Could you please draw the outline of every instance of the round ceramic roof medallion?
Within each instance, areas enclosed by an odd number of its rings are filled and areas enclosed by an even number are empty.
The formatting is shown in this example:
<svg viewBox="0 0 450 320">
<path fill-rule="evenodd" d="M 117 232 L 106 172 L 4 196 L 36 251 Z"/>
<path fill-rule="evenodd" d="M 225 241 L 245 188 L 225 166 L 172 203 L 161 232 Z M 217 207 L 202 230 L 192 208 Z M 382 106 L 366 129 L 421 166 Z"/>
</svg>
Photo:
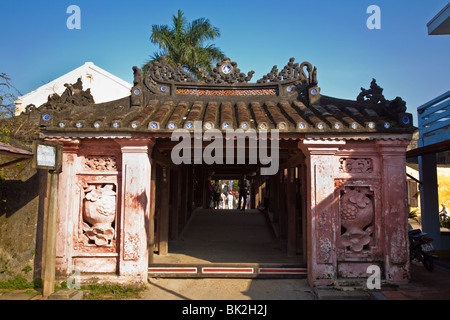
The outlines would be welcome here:
<svg viewBox="0 0 450 320">
<path fill-rule="evenodd" d="M 295 87 L 294 86 L 290 86 L 285 89 L 289 92 L 293 92 L 295 89 Z"/>
<path fill-rule="evenodd" d="M 230 64 L 225 64 L 223 65 L 222 65 L 221 69 L 224 74 L 229 74 L 231 73 L 233 68 L 232 67 Z"/>
<path fill-rule="evenodd" d="M 120 126 L 119 122 L 114 122 L 113 125 L 114 128 L 119 128 Z"/>
<path fill-rule="evenodd" d="M 368 125 L 368 126 L 370 129 L 374 129 L 375 127 L 375 123 L 374 122 L 370 122 Z"/>
<path fill-rule="evenodd" d="M 65 128 L 66 126 L 67 125 L 63 122 L 60 122 L 59 125 L 60 128 Z"/>
<path fill-rule="evenodd" d="M 410 123 L 410 118 L 406 116 L 405 115 L 402 119 L 402 122 L 406 125 Z"/>
<path fill-rule="evenodd" d="M 324 124 L 322 123 L 320 123 L 317 125 L 318 129 L 323 130 L 324 128 Z"/>
<path fill-rule="evenodd" d="M 43 120 L 45 121 L 49 121 L 51 118 L 50 114 L 44 114 L 42 117 Z"/>
<path fill-rule="evenodd" d="M 136 122 L 132 122 L 131 126 L 134 130 L 135 129 L 140 125 Z"/>
<path fill-rule="evenodd" d="M 82 128 L 83 126 L 84 125 L 80 122 L 77 122 L 76 125 L 77 128 Z"/>
<path fill-rule="evenodd" d="M 385 122 L 384 125 L 385 128 L 388 129 L 389 129 L 391 125 L 390 124 L 389 122 Z"/>
<path fill-rule="evenodd" d="M 192 129 L 193 127 L 193 126 L 192 122 L 187 122 L 189 123 L 186 123 L 185 127 L 188 129 Z"/>
<path fill-rule="evenodd" d="M 306 124 L 304 123 L 299 123 L 298 126 L 298 128 L 303 130 L 304 129 L 306 128 Z"/>
<path fill-rule="evenodd" d="M 150 124 L 150 128 L 154 130 L 157 129 L 158 129 L 158 123 L 154 122 L 151 122 Z"/>
<path fill-rule="evenodd" d="M 341 127 L 342 126 L 338 123 L 335 123 L 334 126 L 335 129 L 340 129 Z"/>
<path fill-rule="evenodd" d="M 168 129 L 173 130 L 177 127 L 176 126 L 175 123 L 171 122 L 168 124 Z"/>
</svg>

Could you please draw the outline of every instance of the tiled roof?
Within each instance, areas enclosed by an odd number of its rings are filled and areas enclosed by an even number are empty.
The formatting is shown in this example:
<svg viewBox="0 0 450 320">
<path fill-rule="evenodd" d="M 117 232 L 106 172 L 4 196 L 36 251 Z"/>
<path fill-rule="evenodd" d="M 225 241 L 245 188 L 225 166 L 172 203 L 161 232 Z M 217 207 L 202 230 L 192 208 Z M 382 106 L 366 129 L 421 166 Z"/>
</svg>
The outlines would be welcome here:
<svg viewBox="0 0 450 320">
<path fill-rule="evenodd" d="M 33 156 L 33 152 L 24 149 L 12 146 L 2 142 L 0 142 L 0 154 L 14 157 L 29 158 Z"/>
<path fill-rule="evenodd" d="M 238 70 L 236 63 L 224 58 L 204 83 L 192 78 L 180 68 L 173 68 L 164 61 L 155 64 L 148 74 L 144 76 L 141 70 L 134 66 L 135 80 L 130 96 L 116 101 L 100 104 L 94 104 L 88 93 L 81 90 L 74 90 L 60 97 L 55 97 L 44 106 L 35 110 L 30 110 L 22 116 L 39 121 L 41 132 L 64 133 L 89 132 L 93 134 L 107 132 L 169 133 L 178 128 L 193 130 L 195 121 L 201 121 L 204 130 L 215 128 L 220 130 L 233 129 L 279 129 L 281 133 L 326 133 L 330 134 L 353 133 L 409 133 L 413 130 L 411 114 L 406 113 L 405 102 L 399 98 L 390 101 L 385 99 L 374 79 L 369 90 L 363 90 L 356 100 L 344 100 L 321 95 L 316 76 L 317 69 L 306 62 L 299 65 L 292 58 L 286 67 L 279 73 L 275 66 L 271 72 L 255 83 L 247 83 L 252 74 L 246 76 Z"/>
</svg>

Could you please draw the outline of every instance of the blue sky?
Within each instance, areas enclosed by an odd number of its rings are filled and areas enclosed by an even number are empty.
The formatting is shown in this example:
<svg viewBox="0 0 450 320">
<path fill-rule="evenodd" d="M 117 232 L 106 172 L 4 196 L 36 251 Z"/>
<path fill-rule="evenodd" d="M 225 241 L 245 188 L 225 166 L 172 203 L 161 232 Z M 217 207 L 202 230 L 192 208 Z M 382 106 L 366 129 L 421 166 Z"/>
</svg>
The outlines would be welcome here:
<svg viewBox="0 0 450 320">
<path fill-rule="evenodd" d="M 253 82 L 270 71 L 273 65 L 283 68 L 291 57 L 295 57 L 297 62 L 307 61 L 318 67 L 318 79 L 322 94 L 345 99 L 356 99 L 361 87 L 368 88 L 372 78 L 376 78 L 387 99 L 403 97 L 417 124 L 416 108 L 450 89 L 450 35 L 428 36 L 426 24 L 449 2 L 438 0 L 370 0 L 318 0 L 314 1 L 292 0 L 263 1 L 245 0 L 214 1 L 72 0 L 6 1 L 0 0 L 0 13 L 2 17 L 2 48 L 0 52 L 0 72 L 5 72 L 22 95 L 90 61 L 132 84 L 132 65 L 141 66 L 157 48 L 149 40 L 152 24 L 171 24 L 171 16 L 181 9 L 190 21 L 200 17 L 209 18 L 212 24 L 220 29 L 221 37 L 214 42 L 236 63 L 242 72 L 255 71 Z M 381 30 L 369 30 L 365 24 L 370 15 L 365 12 L 369 5 L 378 5 L 381 11 Z M 81 30 L 68 30 L 66 22 L 70 15 L 66 13 L 68 6 L 75 4 L 81 8 Z"/>
</svg>

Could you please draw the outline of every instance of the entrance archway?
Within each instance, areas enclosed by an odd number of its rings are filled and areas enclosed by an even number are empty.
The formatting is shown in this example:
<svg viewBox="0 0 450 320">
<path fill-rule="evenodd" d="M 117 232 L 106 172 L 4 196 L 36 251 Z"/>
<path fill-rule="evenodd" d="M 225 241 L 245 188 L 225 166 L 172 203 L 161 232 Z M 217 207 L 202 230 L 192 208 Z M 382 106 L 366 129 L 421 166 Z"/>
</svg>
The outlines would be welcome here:
<svg viewBox="0 0 450 320">
<path fill-rule="evenodd" d="M 306 212 L 305 175 L 304 156 L 297 146 L 299 141 L 284 141 L 280 147 L 279 158 L 280 167 L 275 175 L 261 175 L 261 164 L 187 164 L 175 165 L 170 162 L 173 144 L 166 141 L 157 141 L 153 151 L 155 166 L 154 174 L 155 198 L 155 223 L 153 256 L 149 261 L 149 270 L 151 274 L 162 276 L 179 276 L 186 272 L 194 276 L 212 276 L 198 271 L 206 266 L 230 268 L 236 267 L 253 269 L 252 273 L 243 273 L 248 276 L 259 276 L 257 267 L 262 265 L 277 270 L 269 275 L 284 275 L 306 277 L 306 233 L 305 226 Z M 210 209 L 210 194 L 207 183 L 209 177 L 213 181 L 229 181 L 241 179 L 244 173 L 250 182 L 249 192 L 250 196 L 249 210 L 243 211 L 233 209 Z M 197 272 L 193 273 L 192 268 L 196 268 Z M 236 194 L 240 190 L 231 190 Z"/>
</svg>

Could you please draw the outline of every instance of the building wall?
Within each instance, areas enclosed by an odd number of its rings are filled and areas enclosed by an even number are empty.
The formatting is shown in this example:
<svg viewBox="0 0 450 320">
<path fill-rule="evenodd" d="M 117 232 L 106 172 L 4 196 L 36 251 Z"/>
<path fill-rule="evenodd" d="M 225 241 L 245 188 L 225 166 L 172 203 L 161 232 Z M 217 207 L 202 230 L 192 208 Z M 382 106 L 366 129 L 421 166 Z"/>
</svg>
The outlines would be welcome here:
<svg viewBox="0 0 450 320">
<path fill-rule="evenodd" d="M 48 101 L 48 96 L 55 93 L 60 95 L 66 90 L 65 84 L 77 83 L 78 78 L 82 77 L 83 90 L 91 89 L 91 93 L 94 98 L 95 103 L 101 103 L 116 100 L 130 95 L 132 85 L 102 69 L 90 62 L 86 62 L 85 64 L 74 70 L 54 80 L 23 96 L 18 97 L 16 104 L 16 115 L 20 115 L 29 104 L 33 104 L 37 107 Z"/>
<path fill-rule="evenodd" d="M 42 225 L 39 215 L 39 207 L 40 203 L 39 192 L 39 175 L 37 170 L 31 168 L 31 160 L 24 160 L 26 161 L 0 169 L 0 281 L 13 279 L 18 276 L 25 277 L 29 282 L 36 278 L 40 278 L 40 265 L 37 260 L 39 259 L 39 249 L 36 240 L 39 229 Z M 0 156 L 0 163 L 10 162 L 13 158 L 4 156 Z"/>
</svg>

